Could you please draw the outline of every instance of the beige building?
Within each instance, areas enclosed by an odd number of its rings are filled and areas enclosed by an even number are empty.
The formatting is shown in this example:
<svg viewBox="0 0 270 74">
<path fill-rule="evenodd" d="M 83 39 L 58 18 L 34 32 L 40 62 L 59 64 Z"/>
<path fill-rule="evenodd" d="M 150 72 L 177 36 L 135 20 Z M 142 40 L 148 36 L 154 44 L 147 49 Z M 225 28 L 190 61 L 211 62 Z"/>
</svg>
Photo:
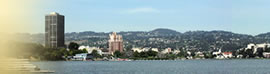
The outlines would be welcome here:
<svg viewBox="0 0 270 74">
<path fill-rule="evenodd" d="M 109 35 L 109 39 L 110 38 L 108 41 L 109 45 L 109 51 L 111 54 L 118 50 L 118 51 L 123 52 L 123 40 L 121 35 L 117 35 L 116 31 L 115 33 L 114 31 L 113 33 Z"/>
</svg>

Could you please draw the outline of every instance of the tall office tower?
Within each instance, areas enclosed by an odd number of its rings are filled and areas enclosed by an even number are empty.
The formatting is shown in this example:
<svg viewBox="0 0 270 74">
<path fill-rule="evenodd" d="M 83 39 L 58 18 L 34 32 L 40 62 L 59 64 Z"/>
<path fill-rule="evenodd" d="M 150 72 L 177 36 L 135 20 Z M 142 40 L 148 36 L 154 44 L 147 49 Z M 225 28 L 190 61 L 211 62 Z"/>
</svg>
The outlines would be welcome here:
<svg viewBox="0 0 270 74">
<path fill-rule="evenodd" d="M 111 38 L 108 40 L 109 44 L 109 53 L 111 53 L 111 54 L 115 52 L 116 51 L 124 52 L 123 51 L 123 40 L 121 35 L 117 35 L 116 32 L 114 32 L 108 36 Z"/>
<path fill-rule="evenodd" d="M 64 16 L 59 14 L 60 13 L 52 12 L 51 13 L 45 16 L 45 47 L 54 48 L 65 47 L 65 37 L 64 34 L 65 36 L 64 32 L 65 34 L 64 23 L 65 25 L 64 20 Z"/>
</svg>

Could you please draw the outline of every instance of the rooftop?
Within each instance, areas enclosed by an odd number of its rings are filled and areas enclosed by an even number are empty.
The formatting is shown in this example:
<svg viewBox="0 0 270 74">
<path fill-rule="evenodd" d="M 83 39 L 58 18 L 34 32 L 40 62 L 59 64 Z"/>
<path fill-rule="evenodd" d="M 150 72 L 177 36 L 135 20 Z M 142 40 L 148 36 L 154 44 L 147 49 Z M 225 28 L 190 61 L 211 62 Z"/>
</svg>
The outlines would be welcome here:
<svg viewBox="0 0 270 74">
<path fill-rule="evenodd" d="M 59 13 L 55 12 L 51 12 L 50 15 L 59 15 Z"/>
</svg>

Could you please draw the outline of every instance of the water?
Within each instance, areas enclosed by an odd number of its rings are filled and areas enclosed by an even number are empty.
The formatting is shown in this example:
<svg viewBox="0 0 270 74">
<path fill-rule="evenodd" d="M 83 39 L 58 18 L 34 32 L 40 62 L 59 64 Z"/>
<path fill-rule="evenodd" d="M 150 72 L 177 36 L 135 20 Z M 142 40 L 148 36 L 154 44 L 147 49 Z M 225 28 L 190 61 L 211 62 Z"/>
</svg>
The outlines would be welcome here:
<svg viewBox="0 0 270 74">
<path fill-rule="evenodd" d="M 33 62 L 33 64 L 37 65 L 42 69 L 46 69 L 53 70 L 56 72 L 52 74 L 270 74 L 270 59 L 240 59 L 238 60 L 189 60 L 167 61 L 59 61 L 37 62 Z"/>
</svg>

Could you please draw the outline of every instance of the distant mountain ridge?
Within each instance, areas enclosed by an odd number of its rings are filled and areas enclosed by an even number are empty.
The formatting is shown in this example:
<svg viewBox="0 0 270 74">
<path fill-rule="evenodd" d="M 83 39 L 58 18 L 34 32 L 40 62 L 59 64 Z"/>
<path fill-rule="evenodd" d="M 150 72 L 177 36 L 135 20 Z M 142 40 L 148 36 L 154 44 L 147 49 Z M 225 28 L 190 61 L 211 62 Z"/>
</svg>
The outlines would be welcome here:
<svg viewBox="0 0 270 74">
<path fill-rule="evenodd" d="M 270 37 L 270 32 L 266 33 L 263 33 L 255 36 L 258 37 Z"/>
<path fill-rule="evenodd" d="M 190 31 L 182 33 L 179 32 L 174 30 L 163 28 L 159 28 L 154 30 L 148 31 L 137 31 L 119 32 L 117 33 L 123 36 L 125 46 L 142 47 L 150 47 L 159 48 L 161 49 L 169 47 L 175 49 L 197 50 L 212 50 L 221 49 L 227 51 L 231 50 L 235 50 L 246 46 L 247 44 L 252 43 L 269 43 L 270 41 L 270 31 L 269 33 L 265 33 L 254 36 L 245 34 L 239 34 L 227 31 L 216 30 L 212 31 Z M 65 35 L 66 45 L 70 42 L 76 42 L 82 45 L 86 45 L 103 47 L 106 48 L 107 44 L 108 36 L 111 32 L 107 33 L 103 32 L 83 31 L 85 32 L 76 32 L 66 33 Z M 29 41 L 33 41 L 32 42 L 44 44 L 44 34 L 34 34 L 25 37 L 30 37 Z"/>
<path fill-rule="evenodd" d="M 177 31 L 169 29 L 163 28 L 159 28 L 151 31 L 149 32 L 152 33 L 162 35 L 180 35 L 181 33 Z"/>
</svg>

